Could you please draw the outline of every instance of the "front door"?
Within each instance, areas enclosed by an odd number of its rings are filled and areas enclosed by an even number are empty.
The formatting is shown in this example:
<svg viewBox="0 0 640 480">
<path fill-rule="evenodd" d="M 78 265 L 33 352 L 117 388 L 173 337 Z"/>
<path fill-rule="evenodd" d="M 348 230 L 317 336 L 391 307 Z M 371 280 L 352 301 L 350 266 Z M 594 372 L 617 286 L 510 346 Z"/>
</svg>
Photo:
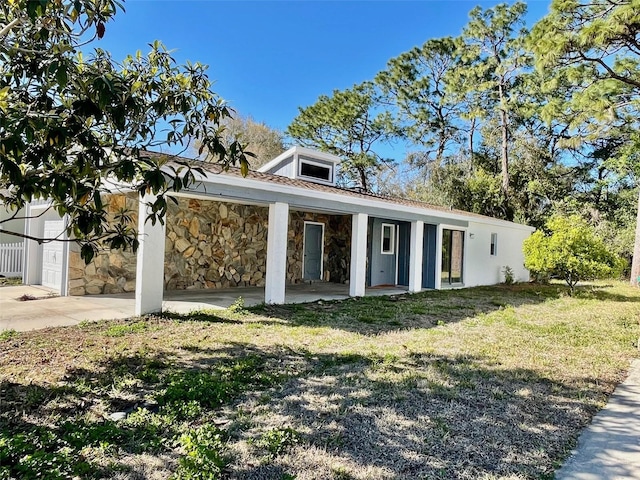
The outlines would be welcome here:
<svg viewBox="0 0 640 480">
<path fill-rule="evenodd" d="M 397 249 L 398 273 L 397 284 L 403 286 L 409 286 L 410 254 L 410 245 L 411 223 L 402 223 L 397 225 L 398 231 L 398 244 Z"/>
<path fill-rule="evenodd" d="M 53 242 L 43 243 L 42 250 L 43 255 L 42 270 L 42 276 L 41 285 L 60 291 L 62 280 L 63 254 L 63 242 L 59 241 L 51 241 Z M 44 221 L 44 238 L 55 238 L 59 236 L 64 228 L 64 223 L 61 219 L 54 221 Z"/>
<path fill-rule="evenodd" d="M 305 222 L 304 227 L 304 242 L 303 279 L 308 280 L 322 280 L 323 243 L 324 225 L 320 223 Z"/>
<path fill-rule="evenodd" d="M 435 289 L 436 261 L 436 246 L 437 226 L 430 224 L 424 224 L 423 249 L 422 288 Z"/>
<path fill-rule="evenodd" d="M 396 276 L 397 268 L 396 262 L 397 258 L 396 254 L 397 248 L 397 225 L 392 222 L 377 218 L 374 218 L 372 222 L 372 233 L 370 265 L 370 286 L 391 285 L 395 285 L 397 280 Z"/>
</svg>

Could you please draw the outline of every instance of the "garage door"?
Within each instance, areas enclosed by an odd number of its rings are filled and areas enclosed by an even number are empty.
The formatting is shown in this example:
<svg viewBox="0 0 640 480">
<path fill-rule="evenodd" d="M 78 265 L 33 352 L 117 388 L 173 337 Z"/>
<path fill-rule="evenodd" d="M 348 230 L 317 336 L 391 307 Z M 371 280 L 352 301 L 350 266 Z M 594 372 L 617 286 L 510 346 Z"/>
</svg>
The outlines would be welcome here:
<svg viewBox="0 0 640 480">
<path fill-rule="evenodd" d="M 63 256 L 63 242 L 55 241 L 43 244 L 42 282 L 42 285 L 59 291 L 61 286 L 62 278 Z M 44 238 L 55 238 L 63 231 L 64 227 L 63 221 L 44 221 Z"/>
</svg>

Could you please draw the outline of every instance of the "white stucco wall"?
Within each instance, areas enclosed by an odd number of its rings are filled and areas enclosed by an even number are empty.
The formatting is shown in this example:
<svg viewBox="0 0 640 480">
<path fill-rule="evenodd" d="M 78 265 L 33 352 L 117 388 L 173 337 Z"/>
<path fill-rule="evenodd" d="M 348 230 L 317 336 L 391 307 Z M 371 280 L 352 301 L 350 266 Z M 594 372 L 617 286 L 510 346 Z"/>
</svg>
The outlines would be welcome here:
<svg viewBox="0 0 640 480">
<path fill-rule="evenodd" d="M 2 232 L 4 231 L 11 231 L 19 233 L 24 233 L 25 223 L 24 219 L 15 219 L 0 223 L 0 244 L 7 243 L 17 243 L 22 242 L 22 238 Z M 5 205 L 0 205 L 0 221 L 3 221 L 9 218 L 11 218 L 15 211 L 6 209 Z M 24 209 L 18 212 L 17 216 L 22 217 L 24 216 Z"/>
<path fill-rule="evenodd" d="M 465 262 L 464 283 L 465 287 L 496 284 L 504 281 L 503 267 L 508 266 L 512 268 L 516 282 L 525 282 L 529 280 L 529 272 L 524 266 L 524 255 L 522 251 L 522 242 L 531 235 L 531 231 L 516 225 L 512 226 L 499 226 L 470 222 L 465 237 Z M 497 256 L 490 255 L 491 233 L 497 233 Z"/>
</svg>

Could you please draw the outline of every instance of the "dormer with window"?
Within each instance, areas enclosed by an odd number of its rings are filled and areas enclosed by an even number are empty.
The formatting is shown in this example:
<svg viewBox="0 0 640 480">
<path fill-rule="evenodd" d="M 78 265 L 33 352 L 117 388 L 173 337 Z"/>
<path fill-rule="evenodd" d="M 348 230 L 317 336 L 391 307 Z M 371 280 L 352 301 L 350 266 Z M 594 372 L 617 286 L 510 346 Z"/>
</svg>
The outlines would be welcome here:
<svg viewBox="0 0 640 480">
<path fill-rule="evenodd" d="M 334 155 L 298 146 L 294 146 L 274 159 L 258 169 L 259 172 L 269 173 L 284 176 L 293 179 L 305 180 L 321 184 L 335 186 L 337 170 L 337 165 L 341 162 L 340 158 Z"/>
</svg>

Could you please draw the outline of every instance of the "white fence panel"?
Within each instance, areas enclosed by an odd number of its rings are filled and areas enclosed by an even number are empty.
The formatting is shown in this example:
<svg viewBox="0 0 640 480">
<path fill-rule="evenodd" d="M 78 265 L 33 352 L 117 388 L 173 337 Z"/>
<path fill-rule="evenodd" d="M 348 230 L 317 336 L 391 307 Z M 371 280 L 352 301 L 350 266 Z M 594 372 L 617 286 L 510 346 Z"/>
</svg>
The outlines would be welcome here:
<svg viewBox="0 0 640 480">
<path fill-rule="evenodd" d="M 17 277 L 22 276 L 23 264 L 23 258 L 24 246 L 22 241 L 21 243 L 0 244 L 0 275 L 7 277 Z"/>
</svg>

